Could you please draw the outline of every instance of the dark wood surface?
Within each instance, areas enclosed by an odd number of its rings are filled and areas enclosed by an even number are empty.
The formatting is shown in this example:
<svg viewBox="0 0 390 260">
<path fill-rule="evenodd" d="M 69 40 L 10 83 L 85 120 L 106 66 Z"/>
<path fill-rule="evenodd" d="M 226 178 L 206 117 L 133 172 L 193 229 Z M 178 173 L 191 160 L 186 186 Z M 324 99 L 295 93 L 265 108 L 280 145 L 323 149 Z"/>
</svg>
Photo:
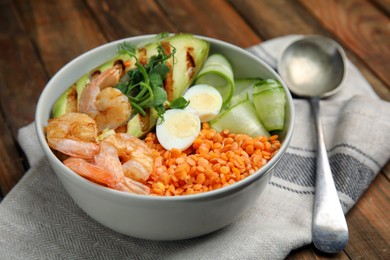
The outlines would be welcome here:
<svg viewBox="0 0 390 260">
<path fill-rule="evenodd" d="M 0 185 L 1 195 L 4 197 L 20 179 L 29 167 L 17 142 L 18 129 L 33 121 L 36 103 L 43 88 L 56 71 L 72 59 L 86 51 L 109 41 L 132 36 L 163 32 L 187 32 L 217 38 L 245 48 L 276 37 L 291 34 L 320 34 L 334 38 L 345 48 L 348 57 L 359 69 L 382 99 L 390 101 L 390 0 L 346 0 L 342 1 L 332 0 L 232 0 L 228 1 L 220 0 L 71 0 L 64 1 L 33 0 L 0 0 Z M 359 201 L 347 215 L 347 219 L 350 231 L 350 242 L 344 251 L 334 255 L 326 255 L 316 251 L 312 245 L 294 251 L 287 257 L 291 259 L 319 259 L 326 258 L 349 259 L 390 259 L 390 184 L 390 162 L 388 162 Z"/>
</svg>

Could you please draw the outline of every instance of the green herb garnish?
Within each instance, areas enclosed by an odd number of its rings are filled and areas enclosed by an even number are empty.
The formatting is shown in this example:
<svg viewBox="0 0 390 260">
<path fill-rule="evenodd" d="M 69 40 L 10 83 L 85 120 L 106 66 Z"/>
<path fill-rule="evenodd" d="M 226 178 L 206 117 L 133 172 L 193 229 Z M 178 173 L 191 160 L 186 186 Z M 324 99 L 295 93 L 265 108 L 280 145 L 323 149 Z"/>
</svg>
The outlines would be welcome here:
<svg viewBox="0 0 390 260">
<path fill-rule="evenodd" d="M 180 97 L 175 99 L 169 104 L 170 108 L 182 109 L 188 106 L 190 102 L 191 101 L 187 100 L 183 97 Z"/>
<path fill-rule="evenodd" d="M 158 54 L 151 57 L 148 63 L 144 66 L 140 64 L 136 56 L 136 48 L 127 42 L 123 42 L 119 47 L 119 54 L 127 54 L 136 60 L 136 68 L 128 71 L 125 80 L 116 86 L 120 91 L 127 95 L 133 108 L 135 113 L 139 113 L 143 116 L 147 116 L 145 110 L 148 108 L 153 108 L 157 111 L 159 116 L 162 120 L 167 107 L 172 108 L 178 108 L 183 109 L 190 103 L 182 97 L 175 99 L 171 103 L 167 101 L 167 94 L 163 86 L 164 81 L 169 73 L 170 69 L 166 63 L 168 59 L 174 56 L 176 49 L 172 46 L 172 51 L 170 54 L 166 54 L 161 44 L 157 45 Z"/>
</svg>

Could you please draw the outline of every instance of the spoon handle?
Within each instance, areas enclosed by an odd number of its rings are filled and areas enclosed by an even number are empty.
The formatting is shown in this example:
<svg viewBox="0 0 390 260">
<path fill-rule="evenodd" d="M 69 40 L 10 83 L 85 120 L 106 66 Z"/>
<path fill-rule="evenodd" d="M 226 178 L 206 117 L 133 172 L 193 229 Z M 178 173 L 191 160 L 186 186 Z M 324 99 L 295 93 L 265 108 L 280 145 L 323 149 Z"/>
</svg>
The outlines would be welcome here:
<svg viewBox="0 0 390 260">
<path fill-rule="evenodd" d="M 319 114 L 319 97 L 311 97 L 310 101 L 312 112 L 314 118 L 317 135 L 317 150 L 316 183 L 315 197 L 314 212 L 312 226 L 312 240 L 317 249 L 329 253 L 335 253 L 340 251 L 348 244 L 348 229 L 344 214 L 337 194 L 330 167 L 325 144 L 323 130 L 321 120 Z"/>
</svg>

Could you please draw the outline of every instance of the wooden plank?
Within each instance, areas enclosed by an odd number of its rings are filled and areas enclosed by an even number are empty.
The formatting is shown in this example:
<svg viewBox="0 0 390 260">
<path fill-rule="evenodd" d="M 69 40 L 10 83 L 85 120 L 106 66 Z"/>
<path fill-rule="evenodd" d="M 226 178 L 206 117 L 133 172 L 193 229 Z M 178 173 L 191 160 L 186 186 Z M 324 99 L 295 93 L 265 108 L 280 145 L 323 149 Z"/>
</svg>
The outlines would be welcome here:
<svg viewBox="0 0 390 260">
<path fill-rule="evenodd" d="M 355 65 L 366 79 L 371 86 L 379 97 L 384 100 L 390 101 L 390 88 L 387 87 L 385 83 L 380 80 L 376 75 L 374 75 L 373 71 L 364 64 L 362 60 L 355 55 L 349 51 L 347 50 L 348 46 L 343 46 L 346 50 L 347 56 L 350 61 Z"/>
<path fill-rule="evenodd" d="M 26 125 L 34 120 L 36 103 L 43 88 L 47 80 L 45 73 L 31 43 L 28 38 L 23 36 L 9 35 L 9 37 L 1 37 L 0 42 L 1 54 L 0 52 L 1 74 L 1 80 L 3 83 L 0 89 L 1 103 L 6 121 L 15 137 L 19 128 Z"/>
<path fill-rule="evenodd" d="M 23 39 L 24 32 L 18 20 L 10 1 L 2 1 L 0 4 L 0 98 L 0 161 L 0 193 L 5 196 L 24 174 L 23 161 L 24 159 L 19 152 L 15 140 L 18 128 L 30 122 L 34 116 L 34 107 L 31 99 L 32 93 L 29 87 L 31 80 L 39 78 L 39 74 L 35 69 L 34 65 L 29 63 L 32 56 L 25 52 L 30 46 L 25 39 Z M 29 75 L 21 75 L 20 72 L 25 72 L 28 65 L 31 65 L 31 69 L 38 74 L 36 77 L 29 78 Z M 20 86 L 24 86 L 25 91 L 20 91 Z M 12 100 L 8 97 L 13 97 Z"/>
<path fill-rule="evenodd" d="M 229 0 L 232 4 L 242 16 L 246 17 L 247 21 L 262 38 L 269 39 L 294 33 L 299 34 L 311 34 L 321 32 L 325 33 L 315 19 L 310 16 L 296 1 L 274 0 L 248 0 L 244 1 L 238 0 Z"/>
<path fill-rule="evenodd" d="M 42 67 L 29 38 L 26 34 L 23 26 L 21 22 L 10 2 L 1 4 L 0 13 L 0 72 L 0 93 L 1 105 L 4 115 L 6 121 L 12 131 L 14 137 L 16 137 L 18 129 L 34 120 L 34 108 L 39 95 L 47 79 Z"/>
<path fill-rule="evenodd" d="M 323 253 L 315 249 L 313 245 L 308 245 L 306 246 L 301 248 L 293 251 L 286 257 L 287 260 L 304 259 L 310 260 L 315 259 L 331 259 L 344 260 L 351 259 L 343 252 L 333 254 L 329 254 Z"/>
<path fill-rule="evenodd" d="M 216 38 L 227 41 L 242 47 L 248 47 L 261 41 L 245 22 L 234 10 L 230 4 L 225 1 L 217 0 L 184 1 L 166 0 L 159 0 L 157 5 L 154 0 L 143 1 L 133 5 L 126 6 L 119 0 L 103 2 L 94 0 L 87 0 L 87 2 L 93 12 L 110 40 L 143 34 L 166 32 L 188 32 Z M 212 15 L 204 10 L 213 10 Z M 192 13 L 196 13 L 196 16 L 191 16 Z M 145 22 L 145 17 L 148 17 L 147 22 Z M 162 8 L 165 12 L 160 12 Z M 127 18 L 132 16 L 132 19 Z"/>
<path fill-rule="evenodd" d="M 371 0 L 371 1 L 378 9 L 379 10 L 383 12 L 388 16 L 390 16 L 390 0 Z"/>
<path fill-rule="evenodd" d="M 165 0 L 158 0 L 162 9 L 163 8 L 180 32 L 187 32 L 215 38 L 226 41 L 244 48 L 261 42 L 261 39 L 255 34 L 251 28 L 241 16 L 237 14 L 233 7 L 228 2 L 220 0 L 207 0 L 187 1 Z"/>
<path fill-rule="evenodd" d="M 30 0 L 25 1 L 21 0 L 17 0 L 16 2 L 19 9 L 28 33 L 33 40 L 50 77 L 72 59 L 85 52 L 108 41 L 101 31 L 95 22 L 87 6 L 81 1 L 76 0 L 60 1 Z"/>
<path fill-rule="evenodd" d="M 382 173 L 386 176 L 389 181 L 390 181 L 390 159 L 382 170 Z"/>
<path fill-rule="evenodd" d="M 161 10 L 158 4 L 153 0 L 143 0 L 123 1 L 117 0 L 107 1 L 87 0 L 88 5 L 101 25 L 101 28 L 105 33 L 110 41 L 123 38 L 146 34 L 157 34 L 163 32 L 177 32 L 177 29 Z"/>
<path fill-rule="evenodd" d="M 15 143 L 11 133 L 6 124 L 4 118 L 0 115 L 0 130 L 2 134 L 0 140 L 0 194 L 0 198 L 8 193 L 17 183 L 21 179 L 24 174 L 25 169 L 23 167 L 23 159 L 20 155 L 16 147 L 16 143 Z"/>
<path fill-rule="evenodd" d="M 390 49 L 390 19 L 369 2 L 361 0 L 339 1 L 334 0 L 330 1 L 323 0 L 319 1 L 301 0 L 302 4 L 322 23 L 324 27 L 338 37 L 339 40 L 364 61 L 385 84 L 390 88 L 390 75 L 389 71 Z"/>
<path fill-rule="evenodd" d="M 350 231 L 350 240 L 354 242 L 349 244 L 345 250 L 352 259 L 390 259 L 390 219 L 388 214 L 390 211 L 390 195 L 389 182 L 384 175 L 379 174 L 376 178 L 359 202 L 351 210 L 347 215 L 347 218 Z"/>
</svg>

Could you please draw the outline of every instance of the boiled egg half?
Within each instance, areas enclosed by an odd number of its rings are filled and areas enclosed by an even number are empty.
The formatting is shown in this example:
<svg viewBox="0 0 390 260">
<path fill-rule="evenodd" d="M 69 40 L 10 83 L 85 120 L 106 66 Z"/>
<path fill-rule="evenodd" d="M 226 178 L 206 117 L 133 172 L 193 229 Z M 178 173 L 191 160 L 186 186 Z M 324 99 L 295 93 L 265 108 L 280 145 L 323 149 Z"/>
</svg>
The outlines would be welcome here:
<svg viewBox="0 0 390 260">
<path fill-rule="evenodd" d="M 221 95 L 217 89 L 209 85 L 203 84 L 199 84 L 191 87 L 185 92 L 184 97 L 185 99 L 190 101 L 190 102 L 186 109 L 195 111 L 199 117 L 201 122 L 207 122 L 217 117 L 220 111 L 222 106 L 223 100 Z"/>
<path fill-rule="evenodd" d="M 165 112 L 164 116 L 164 120 L 159 119 L 159 120 L 156 126 L 156 132 L 157 138 L 160 144 L 167 150 L 172 150 L 173 148 L 181 150 L 184 150 L 190 147 L 199 134 L 201 127 L 200 120 L 197 114 L 189 110 L 175 109 L 170 109 Z"/>
</svg>

